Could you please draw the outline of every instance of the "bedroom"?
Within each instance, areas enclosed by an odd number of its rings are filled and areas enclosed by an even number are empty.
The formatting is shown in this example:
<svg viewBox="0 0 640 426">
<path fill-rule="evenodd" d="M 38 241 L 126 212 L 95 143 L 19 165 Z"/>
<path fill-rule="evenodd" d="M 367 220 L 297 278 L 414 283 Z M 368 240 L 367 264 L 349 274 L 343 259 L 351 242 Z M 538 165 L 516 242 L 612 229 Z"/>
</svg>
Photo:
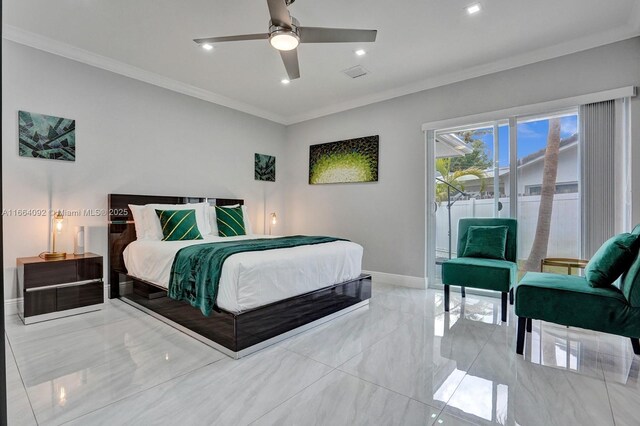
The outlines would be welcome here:
<svg viewBox="0 0 640 426">
<path fill-rule="evenodd" d="M 579 424 L 583 414 L 604 424 L 623 423 L 636 413 L 624 409 L 638 399 L 638 362 L 627 340 L 613 336 L 547 327 L 553 350 L 574 356 L 562 344 L 578 348 L 573 368 L 552 367 L 539 360 L 515 358 L 515 316 L 512 310 L 506 325 L 477 313 L 500 311 L 500 298 L 468 292 L 464 314 L 459 293 L 452 293 L 453 311 L 443 314 L 441 286 L 424 290 L 429 272 L 424 124 L 504 111 L 508 118 L 518 108 L 569 99 L 573 106 L 605 100 L 588 96 L 640 85 L 640 8 L 637 1 L 618 1 L 614 7 L 597 1 L 535 2 L 480 1 L 481 10 L 470 16 L 465 9 L 471 2 L 409 1 L 400 9 L 387 2 L 297 0 L 289 10 L 305 26 L 378 29 L 376 42 L 299 46 L 300 78 L 281 83 L 288 76 L 280 57 L 266 40 L 218 44 L 209 52 L 193 42 L 194 38 L 266 32 L 270 12 L 265 1 L 126 2 L 7 0 L 3 1 L 2 138 L 4 285 L 9 410 L 10 424 L 62 423 L 73 420 L 81 424 L 167 421 L 179 411 L 184 423 L 316 423 L 453 424 L 459 423 Z M 108 211 L 108 194 L 213 197 L 242 200 L 256 234 L 333 236 L 350 240 L 364 248 L 361 270 L 373 276 L 370 305 L 236 361 L 117 299 L 107 298 L 103 310 L 24 326 L 18 316 L 20 298 L 16 260 L 51 250 L 49 216 L 9 214 L 23 210 Z M 325 185 L 309 185 L 309 146 L 373 135 L 379 135 L 378 182 Z M 32 159 L 19 156 L 18 111 L 75 119 L 78 143 L 75 161 Z M 103 215 L 66 215 L 60 246 L 72 253 L 75 226 L 84 226 L 85 251 L 102 256 L 105 288 L 110 284 L 108 218 Z M 206 383 L 201 377 L 218 380 L 229 408 L 218 413 L 203 412 L 195 390 Z M 639 182 L 640 104 L 637 96 L 630 100 L 630 181 Z M 254 154 L 265 154 L 276 158 L 276 182 L 254 180 Z M 529 391 L 534 385 L 550 391 L 568 386 L 585 388 L 585 394 L 563 393 L 559 402 Z M 499 376 L 480 363 L 493 349 L 514 376 Z M 632 185 L 629 223 L 640 224 L 640 196 Z M 341 72 L 361 64 L 370 74 L 352 80 Z M 571 406 L 585 409 L 572 418 Z M 546 330 L 534 321 L 534 333 Z M 157 407 L 169 394 L 170 404 Z M 525 371 L 523 382 L 514 373 Z"/>
</svg>

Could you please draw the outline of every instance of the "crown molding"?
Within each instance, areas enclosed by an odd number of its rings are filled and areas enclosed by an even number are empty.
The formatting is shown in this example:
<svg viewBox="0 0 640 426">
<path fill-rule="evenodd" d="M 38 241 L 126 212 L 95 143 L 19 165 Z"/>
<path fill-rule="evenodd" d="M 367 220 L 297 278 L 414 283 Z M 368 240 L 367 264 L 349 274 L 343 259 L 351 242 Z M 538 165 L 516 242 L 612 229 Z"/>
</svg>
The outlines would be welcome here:
<svg viewBox="0 0 640 426">
<path fill-rule="evenodd" d="M 161 75 L 144 69 L 73 46 L 68 44 L 9 25 L 4 25 L 2 37 L 7 40 L 60 56 L 147 83 L 189 96 L 236 110 L 284 125 L 287 120 L 284 117 L 239 101 Z"/>
<path fill-rule="evenodd" d="M 9 25 L 4 25 L 2 37 L 8 40 L 54 54 L 170 90 L 246 113 L 287 126 L 407 95 L 535 63 L 627 39 L 640 35 L 640 2 L 632 12 L 628 24 L 611 30 L 504 59 L 437 76 L 431 77 L 418 82 L 365 96 L 353 100 L 287 117 L 172 79 L 74 46 Z"/>
<path fill-rule="evenodd" d="M 459 82 L 555 58 L 601 46 L 628 39 L 640 35 L 640 14 L 637 19 L 632 19 L 633 23 L 604 32 L 567 42 L 560 43 L 556 45 L 500 60 L 454 72 L 428 78 L 419 82 L 377 93 L 339 104 L 306 112 L 289 118 L 284 124 L 290 125 L 361 107 L 379 102 Z M 640 3 L 635 9 L 640 13 Z"/>
</svg>

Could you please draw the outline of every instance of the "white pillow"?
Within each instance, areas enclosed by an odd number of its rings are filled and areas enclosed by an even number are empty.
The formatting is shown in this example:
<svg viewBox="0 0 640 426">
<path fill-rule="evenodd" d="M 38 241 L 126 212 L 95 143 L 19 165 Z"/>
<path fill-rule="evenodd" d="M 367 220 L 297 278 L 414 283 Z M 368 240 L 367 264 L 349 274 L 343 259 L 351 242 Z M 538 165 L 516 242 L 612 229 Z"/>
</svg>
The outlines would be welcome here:
<svg viewBox="0 0 640 426">
<path fill-rule="evenodd" d="M 205 235 L 211 232 L 211 230 L 206 212 L 207 203 L 194 203 L 192 204 L 149 204 L 145 206 L 145 211 L 144 220 L 147 238 L 153 240 L 162 240 L 163 236 L 162 230 L 159 219 L 156 213 L 156 210 L 195 210 L 196 216 L 196 222 L 199 230 L 202 235 Z"/>
<path fill-rule="evenodd" d="M 209 232 L 213 235 L 218 236 L 219 234 L 217 224 L 217 219 L 215 207 L 209 205 L 207 215 L 211 231 Z M 246 205 L 242 205 L 243 219 L 246 235 L 253 235 L 252 228 L 248 213 Z M 238 203 L 234 205 L 229 205 L 221 206 L 219 207 L 226 208 L 236 208 L 240 206 Z"/>
<path fill-rule="evenodd" d="M 143 240 L 148 239 L 146 228 L 145 218 L 146 210 L 144 205 L 133 205 L 129 204 L 128 206 L 131 212 L 133 217 L 137 240 Z"/>
</svg>

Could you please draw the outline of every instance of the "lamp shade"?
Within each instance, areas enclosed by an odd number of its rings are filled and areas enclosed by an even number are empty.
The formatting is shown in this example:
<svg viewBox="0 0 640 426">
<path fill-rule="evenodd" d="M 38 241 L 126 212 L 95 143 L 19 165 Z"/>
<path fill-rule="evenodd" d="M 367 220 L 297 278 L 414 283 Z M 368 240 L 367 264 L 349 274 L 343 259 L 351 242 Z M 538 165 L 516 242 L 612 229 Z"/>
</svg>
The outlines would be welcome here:
<svg viewBox="0 0 640 426">
<path fill-rule="evenodd" d="M 61 233 L 63 229 L 64 223 L 64 217 L 61 209 L 54 212 L 52 219 L 52 248 L 51 252 L 44 253 L 44 258 L 47 260 L 51 260 L 62 259 L 66 258 L 66 252 L 57 252 L 56 247 L 56 243 L 57 235 Z"/>
</svg>

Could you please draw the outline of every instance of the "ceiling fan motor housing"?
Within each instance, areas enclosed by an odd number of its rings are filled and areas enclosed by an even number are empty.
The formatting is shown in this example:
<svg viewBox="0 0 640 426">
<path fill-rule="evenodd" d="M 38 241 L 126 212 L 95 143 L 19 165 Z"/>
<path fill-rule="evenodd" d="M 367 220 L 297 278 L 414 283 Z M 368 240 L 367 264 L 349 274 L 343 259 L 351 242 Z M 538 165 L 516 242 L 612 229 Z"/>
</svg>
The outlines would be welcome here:
<svg viewBox="0 0 640 426">
<path fill-rule="evenodd" d="M 290 15 L 291 21 L 291 26 L 279 26 L 274 24 L 272 20 L 269 20 L 269 33 L 270 35 L 276 32 L 281 31 L 279 32 L 286 31 L 291 32 L 299 36 L 299 32 L 300 22 L 294 17 Z"/>
</svg>

